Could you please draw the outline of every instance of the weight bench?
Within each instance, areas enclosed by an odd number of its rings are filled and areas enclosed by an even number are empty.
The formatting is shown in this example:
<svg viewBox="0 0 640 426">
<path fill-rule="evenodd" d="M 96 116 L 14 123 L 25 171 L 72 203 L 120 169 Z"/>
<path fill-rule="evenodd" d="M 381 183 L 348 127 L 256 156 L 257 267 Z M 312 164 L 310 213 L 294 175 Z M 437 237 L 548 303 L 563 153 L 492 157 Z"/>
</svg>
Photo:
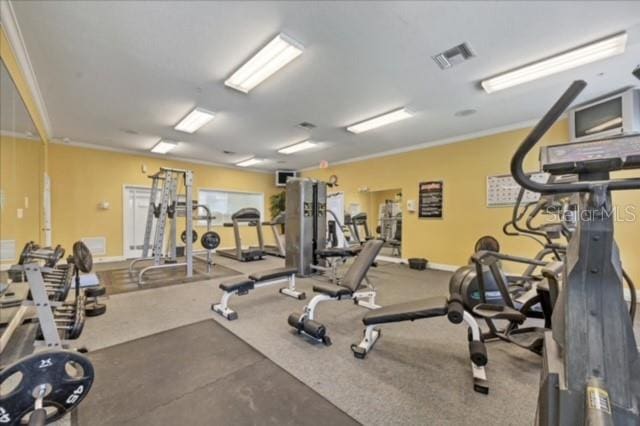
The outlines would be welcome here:
<svg viewBox="0 0 640 426">
<path fill-rule="evenodd" d="M 228 307 L 229 299 L 234 295 L 242 296 L 247 294 L 252 290 L 263 287 L 282 282 L 287 282 L 289 286 L 279 289 L 280 293 L 301 300 L 305 299 L 305 293 L 295 289 L 295 280 L 296 268 L 279 268 L 252 273 L 247 277 L 237 278 L 220 284 L 219 288 L 224 291 L 223 295 L 219 303 L 211 305 L 211 309 L 229 320 L 234 320 L 238 318 L 238 313 Z"/>
<path fill-rule="evenodd" d="M 303 334 L 315 341 L 330 345 L 332 340 L 326 335 L 326 327 L 315 320 L 315 311 L 319 303 L 332 300 L 353 300 L 357 305 L 372 309 L 380 308 L 375 303 L 376 291 L 369 283 L 365 288 L 363 281 L 368 271 L 383 246 L 383 240 L 369 240 L 363 247 L 361 251 L 338 284 L 319 284 L 313 286 L 313 291 L 317 293 L 305 307 L 303 313 L 291 313 L 288 318 L 288 324 L 294 328 L 298 334 Z"/>
<path fill-rule="evenodd" d="M 318 265 L 311 265 L 312 270 L 328 273 L 329 281 L 336 283 L 339 281 L 338 272 L 338 268 L 345 263 L 349 258 L 356 257 L 362 249 L 361 244 L 356 246 L 348 247 L 333 247 L 315 250 L 315 253 L 318 258 L 323 260 L 326 266 Z"/>
<path fill-rule="evenodd" d="M 469 349 L 474 381 L 474 390 L 481 393 L 487 394 L 489 390 L 484 366 L 488 363 L 486 348 L 482 341 L 480 329 L 474 317 L 463 308 L 462 298 L 458 295 L 453 295 L 448 299 L 444 297 L 435 297 L 417 300 L 383 307 L 367 313 L 362 320 L 365 326 L 364 337 L 360 343 L 350 345 L 355 358 L 363 359 L 371 350 L 381 335 L 380 325 L 384 324 L 447 316 L 450 322 L 454 324 L 466 323 L 469 328 Z"/>
</svg>

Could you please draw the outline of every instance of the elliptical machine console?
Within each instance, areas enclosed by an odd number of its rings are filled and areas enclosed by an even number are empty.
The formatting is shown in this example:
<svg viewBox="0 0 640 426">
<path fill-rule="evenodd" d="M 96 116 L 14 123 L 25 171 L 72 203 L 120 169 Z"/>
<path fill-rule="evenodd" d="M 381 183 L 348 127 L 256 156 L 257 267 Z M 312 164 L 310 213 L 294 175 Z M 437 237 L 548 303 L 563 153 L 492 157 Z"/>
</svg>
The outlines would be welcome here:
<svg viewBox="0 0 640 426">
<path fill-rule="evenodd" d="M 585 82 L 576 80 L 547 113 L 522 143 L 512 158 L 511 171 L 516 181 L 526 189 L 543 194 L 576 193 L 578 201 L 576 229 L 570 241 L 564 264 L 562 288 L 553 313 L 553 330 L 545 334 L 543 371 L 540 385 L 536 425 L 587 425 L 636 426 L 640 424 L 640 359 L 629 314 L 623 297 L 622 270 L 618 248 L 613 237 L 615 213 L 611 195 L 612 190 L 640 190 L 640 178 L 611 179 L 610 172 L 626 169 L 640 169 L 640 135 L 546 147 L 541 149 L 542 170 L 554 175 L 575 174 L 579 179 L 574 183 L 539 183 L 530 179 L 522 167 L 525 157 L 586 86 Z"/>
</svg>

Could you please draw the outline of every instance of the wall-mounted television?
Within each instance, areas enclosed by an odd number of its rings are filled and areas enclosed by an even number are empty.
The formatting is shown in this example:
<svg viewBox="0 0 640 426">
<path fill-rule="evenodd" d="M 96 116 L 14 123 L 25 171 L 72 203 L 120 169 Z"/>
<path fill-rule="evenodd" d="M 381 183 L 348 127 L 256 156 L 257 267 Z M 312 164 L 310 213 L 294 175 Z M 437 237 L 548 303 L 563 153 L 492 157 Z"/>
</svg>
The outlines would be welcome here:
<svg viewBox="0 0 640 426">
<path fill-rule="evenodd" d="M 597 100 L 577 107 L 569 111 L 570 141 L 575 142 L 629 134 L 640 133 L 640 89 L 632 88 L 620 93 Z"/>
<path fill-rule="evenodd" d="M 275 183 L 277 187 L 285 187 L 288 179 L 290 178 L 294 178 L 298 176 L 298 173 L 295 171 L 277 170 L 279 171 L 276 171 L 275 179 Z"/>
</svg>

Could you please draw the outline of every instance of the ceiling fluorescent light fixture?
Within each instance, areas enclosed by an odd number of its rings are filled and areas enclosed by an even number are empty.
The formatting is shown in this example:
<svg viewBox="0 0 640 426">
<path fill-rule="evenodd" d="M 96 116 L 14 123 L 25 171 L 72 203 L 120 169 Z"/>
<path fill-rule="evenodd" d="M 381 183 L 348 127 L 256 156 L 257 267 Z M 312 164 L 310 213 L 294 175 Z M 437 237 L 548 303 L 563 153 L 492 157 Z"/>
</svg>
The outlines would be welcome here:
<svg viewBox="0 0 640 426">
<path fill-rule="evenodd" d="M 347 130 L 357 134 L 406 119 L 411 117 L 415 114 L 405 108 L 401 108 L 390 112 L 364 121 L 347 127 Z"/>
<path fill-rule="evenodd" d="M 175 130 L 188 133 L 193 133 L 202 127 L 209 122 L 215 117 L 214 113 L 201 108 L 195 108 L 180 121 L 174 128 Z"/>
<path fill-rule="evenodd" d="M 166 154 L 176 148 L 178 144 L 177 142 L 174 142 L 162 140 L 152 147 L 151 152 L 153 153 L 162 154 Z"/>
<path fill-rule="evenodd" d="M 252 158 L 250 159 L 249 159 L 236 163 L 237 166 L 244 167 L 249 167 L 260 163 L 263 161 L 262 159 Z"/>
<path fill-rule="evenodd" d="M 620 54 L 624 53 L 627 39 L 627 32 L 621 32 L 606 38 L 599 40 L 551 57 L 516 69 L 486 80 L 481 81 L 481 85 L 487 93 L 491 93 L 547 76 L 574 68 Z"/>
<path fill-rule="evenodd" d="M 310 140 L 306 140 L 306 141 L 301 142 L 278 150 L 279 153 L 288 155 L 292 154 L 315 147 L 316 143 Z"/>
<path fill-rule="evenodd" d="M 273 39 L 227 79 L 224 84 L 243 93 L 247 93 L 265 80 L 290 62 L 302 54 L 303 50 L 303 46 L 283 33 L 281 33 Z"/>
</svg>

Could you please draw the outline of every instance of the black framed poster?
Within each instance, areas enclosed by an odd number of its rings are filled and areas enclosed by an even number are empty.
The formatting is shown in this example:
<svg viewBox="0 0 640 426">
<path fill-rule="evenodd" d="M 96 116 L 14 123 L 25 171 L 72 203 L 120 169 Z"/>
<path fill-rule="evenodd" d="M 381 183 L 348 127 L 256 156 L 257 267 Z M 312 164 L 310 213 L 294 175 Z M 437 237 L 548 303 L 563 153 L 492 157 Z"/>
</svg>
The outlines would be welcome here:
<svg viewBox="0 0 640 426">
<path fill-rule="evenodd" d="M 419 218 L 426 218 L 439 219 L 443 218 L 443 181 L 428 181 L 419 183 Z"/>
</svg>

